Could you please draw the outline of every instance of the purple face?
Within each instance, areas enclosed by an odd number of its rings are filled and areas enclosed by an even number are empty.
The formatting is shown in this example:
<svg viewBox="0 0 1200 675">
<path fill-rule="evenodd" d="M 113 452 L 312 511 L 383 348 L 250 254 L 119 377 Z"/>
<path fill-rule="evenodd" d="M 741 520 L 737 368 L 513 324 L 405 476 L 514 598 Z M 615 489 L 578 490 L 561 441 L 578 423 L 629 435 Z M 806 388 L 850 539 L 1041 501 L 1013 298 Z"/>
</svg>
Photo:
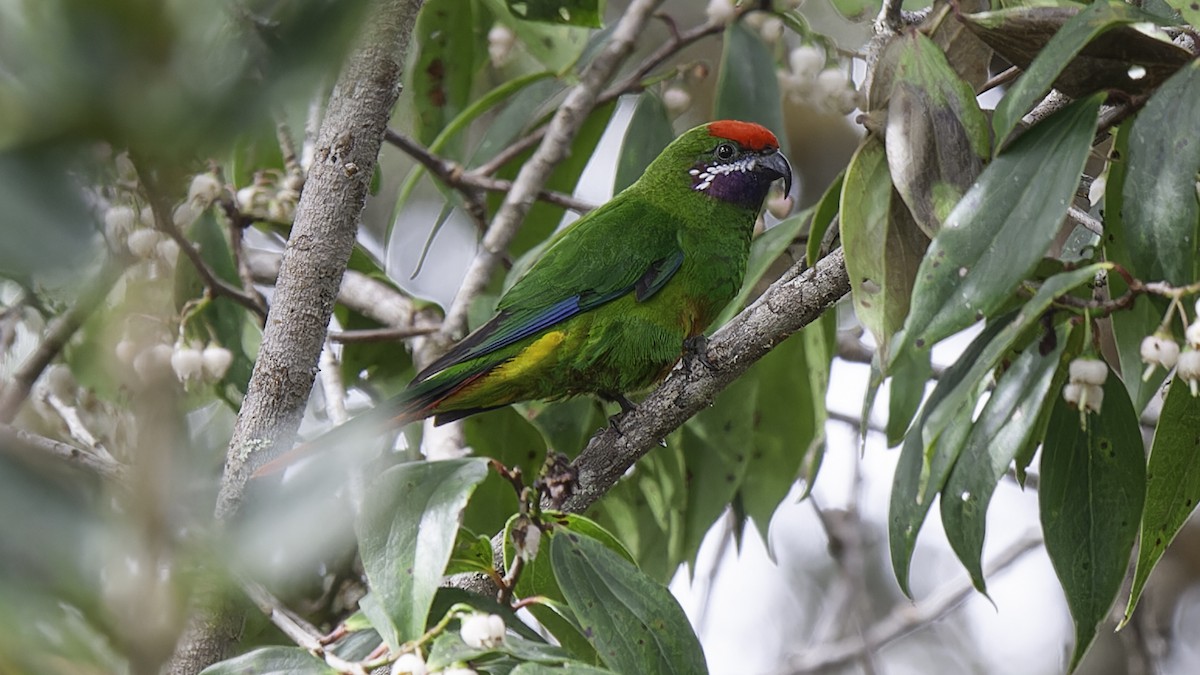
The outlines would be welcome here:
<svg viewBox="0 0 1200 675">
<path fill-rule="evenodd" d="M 690 171 L 693 189 L 738 206 L 756 209 L 760 207 L 768 192 L 771 183 L 781 178 L 785 178 L 785 189 L 791 191 L 791 167 L 781 153 L 773 149 L 762 153 L 742 152 L 728 144 L 721 144 L 714 153 L 711 159 L 697 164 Z"/>
</svg>

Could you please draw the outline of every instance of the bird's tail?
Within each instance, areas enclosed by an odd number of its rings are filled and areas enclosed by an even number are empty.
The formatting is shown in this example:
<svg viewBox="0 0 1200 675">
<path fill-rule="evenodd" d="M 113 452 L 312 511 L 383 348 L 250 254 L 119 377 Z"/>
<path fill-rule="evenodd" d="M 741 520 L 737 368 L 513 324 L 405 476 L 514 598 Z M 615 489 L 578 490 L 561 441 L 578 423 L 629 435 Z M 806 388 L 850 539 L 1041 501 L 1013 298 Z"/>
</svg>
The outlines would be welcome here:
<svg viewBox="0 0 1200 675">
<path fill-rule="evenodd" d="M 365 441 L 376 438 L 411 423 L 446 412 L 443 423 L 477 411 L 455 411 L 447 412 L 442 409 L 460 391 L 486 374 L 489 368 L 477 372 L 459 373 L 438 373 L 426 379 L 414 381 L 403 392 L 321 435 L 282 453 L 255 470 L 252 477 L 258 478 L 278 473 L 302 460 L 348 444 L 360 445 Z"/>
</svg>

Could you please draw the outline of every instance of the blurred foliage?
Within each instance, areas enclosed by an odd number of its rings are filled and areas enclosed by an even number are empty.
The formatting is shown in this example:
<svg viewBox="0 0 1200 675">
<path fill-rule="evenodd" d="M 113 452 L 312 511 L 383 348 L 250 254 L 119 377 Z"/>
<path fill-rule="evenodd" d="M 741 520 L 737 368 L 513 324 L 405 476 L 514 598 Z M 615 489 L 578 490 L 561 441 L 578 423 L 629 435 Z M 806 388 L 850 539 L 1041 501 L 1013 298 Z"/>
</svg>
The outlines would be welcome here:
<svg viewBox="0 0 1200 675">
<path fill-rule="evenodd" d="M 225 539 L 209 534 L 209 512 L 234 414 L 247 390 L 263 322 L 245 299 L 209 291 L 188 253 L 232 289 L 245 289 L 243 236 L 273 247 L 288 230 L 303 181 L 276 134 L 305 129 L 311 102 L 327 96 L 367 1 L 8 0 L 0 6 L 0 268 L 5 284 L 1 373 L 13 374 L 53 319 L 78 310 L 83 325 L 39 383 L 17 426 L 73 443 L 130 471 L 120 487 L 8 446 L 0 460 L 0 505 L 10 516 L 0 529 L 0 672 L 130 672 L 156 668 L 170 652 L 199 566 L 251 572 L 324 629 L 348 622 L 329 653 L 359 661 L 380 644 L 421 650 L 432 668 L 467 662 L 480 672 L 704 672 L 704 655 L 683 611 L 662 585 L 684 564 L 694 571 L 702 540 L 723 517 L 766 540 L 775 510 L 791 491 L 808 494 L 824 456 L 830 369 L 842 343 L 834 311 L 786 340 L 642 460 L 586 515 L 539 512 L 528 491 L 551 451 L 574 458 L 611 411 L 591 400 L 523 404 L 469 418 L 462 427 L 472 458 L 415 462 L 418 433 L 399 439 L 400 452 L 348 468 L 379 449 L 379 433 L 342 438 L 339 459 L 302 468 L 278 485 L 252 487 L 253 508 Z M 1106 621 L 1135 560 L 1128 621 L 1153 570 L 1200 501 L 1196 401 L 1186 376 L 1143 372 L 1142 340 L 1155 330 L 1195 355 L 1193 298 L 1200 294 L 1200 143 L 1200 69 L 1186 39 L 1195 9 L 1155 3 L 1017 1 L 990 8 L 937 1 L 918 26 L 902 28 L 872 59 L 863 93 L 850 91 L 836 41 L 809 26 L 810 8 L 777 1 L 778 13 L 748 10 L 709 43 L 712 58 L 673 55 L 626 94 L 593 110 L 546 187 L 575 193 L 596 156 L 616 152 L 616 190 L 632 182 L 686 120 L 725 116 L 759 121 L 795 148 L 813 110 L 837 121 L 856 103 L 866 135 L 813 209 L 769 224 L 754 241 L 744 286 L 717 323 L 724 323 L 802 256 L 810 263 L 839 238 L 851 277 L 853 311 L 875 346 L 867 413 L 880 387 L 890 387 L 885 437 L 900 448 L 888 523 L 892 571 L 905 594 L 920 530 L 936 501 L 951 546 L 982 593 L 988 503 L 1004 476 L 1038 467 L 1042 531 L 1075 623 L 1074 669 Z M 510 180 L 533 150 L 507 151 L 544 126 L 605 38 L 605 3 L 594 0 L 428 0 L 418 19 L 406 91 L 393 126 L 469 172 L 488 165 Z M 343 344 L 341 375 L 353 403 L 399 391 L 414 373 L 413 357 L 392 342 Z M 375 182 L 389 229 L 418 201 L 433 201 L 439 228 L 463 214 L 464 195 L 415 165 Z M 205 672 L 335 672 L 262 621 L 237 646 L 242 654 Z M 565 219 L 564 208 L 538 201 L 508 252 L 513 264 L 476 305 L 483 317 Z M 554 640 L 524 627 L 510 606 L 440 588 L 445 573 L 470 570 L 501 578 L 519 561 L 525 569 L 512 591 Z M 990 113 L 977 100 L 993 59 L 1022 69 Z M 468 645 L 459 632 L 474 611 L 500 616 L 504 640 Z M 194 343 L 225 349 L 230 359 L 217 375 L 179 356 Z M 934 372 L 931 350 L 967 329 L 975 332 L 958 361 Z M 357 249 L 351 267 L 398 290 L 379 262 L 393 251 Z M 1072 364 L 1078 357 L 1105 361 L 1113 372 L 1100 385 L 1082 383 Z M 380 327 L 364 310 L 339 305 L 334 318 L 345 331 Z M 70 310 L 76 296 L 102 281 L 112 286 L 103 303 Z M 832 10 L 857 19 L 877 13 L 878 3 L 837 0 Z M 601 136 L 627 113 L 633 118 L 615 150 L 600 147 Z M 1094 386 L 1096 411 L 1063 393 Z M 493 192 L 480 201 L 490 218 L 504 195 Z M 196 250 L 179 252 L 168 218 Z M 505 546 L 502 566 L 490 558 L 496 533 Z M 1148 460 L 1139 422 L 1155 427 Z M 1044 96 L 1054 88 L 1074 99 L 1061 105 Z M 130 631 L 131 616 L 160 628 Z"/>
</svg>

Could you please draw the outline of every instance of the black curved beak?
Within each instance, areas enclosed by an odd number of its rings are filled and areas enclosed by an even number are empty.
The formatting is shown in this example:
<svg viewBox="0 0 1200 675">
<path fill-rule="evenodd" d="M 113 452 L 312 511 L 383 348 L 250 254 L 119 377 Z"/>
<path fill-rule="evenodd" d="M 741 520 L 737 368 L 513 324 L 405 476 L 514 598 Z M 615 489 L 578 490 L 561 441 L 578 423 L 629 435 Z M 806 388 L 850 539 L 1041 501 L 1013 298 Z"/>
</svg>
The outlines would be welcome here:
<svg viewBox="0 0 1200 675">
<path fill-rule="evenodd" d="M 763 156 L 757 161 L 757 166 L 766 173 L 771 176 L 772 181 L 781 178 L 784 180 L 784 195 L 786 196 L 790 194 L 792 186 L 792 168 L 786 157 L 778 149 L 768 154 Z"/>
</svg>

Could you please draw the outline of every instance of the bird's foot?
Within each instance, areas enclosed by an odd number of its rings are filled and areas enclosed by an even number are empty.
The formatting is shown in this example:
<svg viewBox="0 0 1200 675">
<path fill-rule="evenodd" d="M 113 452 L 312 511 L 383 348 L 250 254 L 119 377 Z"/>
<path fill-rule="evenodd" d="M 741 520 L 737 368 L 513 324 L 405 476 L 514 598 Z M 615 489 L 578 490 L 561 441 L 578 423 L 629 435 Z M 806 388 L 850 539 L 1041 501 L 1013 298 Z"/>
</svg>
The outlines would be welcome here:
<svg viewBox="0 0 1200 675">
<path fill-rule="evenodd" d="M 683 342 L 684 352 L 684 358 L 690 361 L 695 360 L 702 364 L 709 370 L 716 370 L 717 366 L 710 358 L 708 354 L 708 339 L 704 334 L 699 334 L 688 338 Z"/>
<path fill-rule="evenodd" d="M 608 417 L 608 424 L 619 436 L 623 436 L 623 432 L 619 429 L 619 422 L 626 415 L 638 407 L 623 394 L 618 393 L 614 394 L 603 394 L 602 398 L 609 401 L 618 403 L 622 411 Z"/>
</svg>

